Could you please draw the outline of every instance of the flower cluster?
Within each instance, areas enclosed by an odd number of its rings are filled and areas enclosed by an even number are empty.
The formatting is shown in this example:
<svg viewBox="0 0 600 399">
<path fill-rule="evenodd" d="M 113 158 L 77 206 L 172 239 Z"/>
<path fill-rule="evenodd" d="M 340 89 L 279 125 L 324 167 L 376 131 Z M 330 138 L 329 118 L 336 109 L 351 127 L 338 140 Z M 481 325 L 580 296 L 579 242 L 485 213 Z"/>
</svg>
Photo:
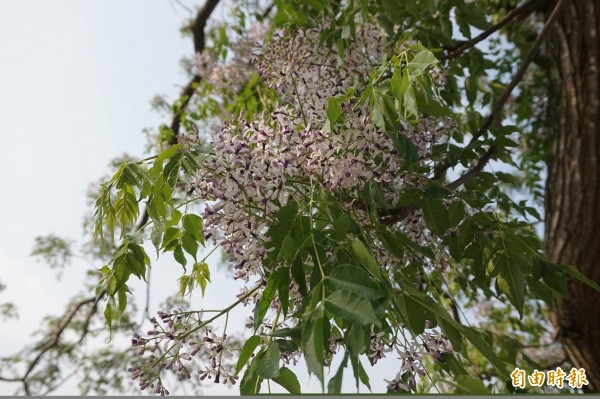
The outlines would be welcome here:
<svg viewBox="0 0 600 399">
<path fill-rule="evenodd" d="M 229 63 L 215 63 L 207 53 L 196 58 L 197 72 L 213 84 L 237 90 L 251 71 L 258 71 L 265 85 L 277 93 L 277 102 L 259 115 L 240 115 L 225 122 L 210 136 L 212 151 L 190 185 L 190 192 L 208 201 L 202 213 L 206 239 L 221 247 L 234 268 L 234 277 L 245 281 L 256 280 L 264 287 L 266 280 L 265 266 L 270 240 L 266 232 L 275 221 L 276 213 L 290 202 L 305 203 L 312 198 L 316 186 L 338 199 L 341 208 L 368 222 L 369 217 L 361 195 L 367 182 L 374 181 L 380 186 L 386 203 L 395 204 L 404 188 L 423 187 L 424 176 L 404 170 L 404 160 L 391 137 L 373 122 L 369 104 L 359 100 L 371 73 L 386 54 L 387 39 L 379 28 L 368 23 L 357 27 L 355 43 L 347 48 L 342 58 L 335 47 L 321 46 L 319 28 L 300 30 L 294 33 L 276 31 L 266 46 L 258 51 L 250 51 L 250 41 L 260 41 L 258 33 L 240 41 L 238 50 Z M 235 383 L 235 378 L 220 364 L 227 347 L 227 338 L 205 330 L 200 343 L 190 342 L 188 336 L 200 324 L 200 317 L 182 322 L 177 318 L 192 315 L 160 314 L 162 321 L 168 327 L 165 331 L 155 322 L 155 329 L 148 333 L 148 340 L 137 336 L 135 345 L 142 354 L 154 338 L 153 352 L 162 341 L 164 355 L 154 363 L 176 368 L 180 379 L 189 379 L 191 374 L 184 363 L 200 352 L 208 356 L 210 366 L 200 371 L 200 378 Z M 399 387 L 414 386 L 415 377 L 423 373 L 422 355 L 431 354 L 438 361 L 441 355 L 451 350 L 445 338 L 433 332 L 422 336 L 425 351 L 418 351 L 414 345 L 405 347 L 395 341 L 386 343 L 381 332 L 372 334 L 369 357 L 373 364 L 394 349 L 400 354 L 402 369 L 390 384 Z M 412 141 L 417 150 L 419 163 L 426 164 L 445 122 L 437 118 L 423 117 L 416 125 L 400 122 L 400 134 Z M 421 215 L 414 215 L 410 222 L 399 222 L 387 228 L 412 234 L 419 244 L 426 244 L 432 236 L 424 232 Z M 386 250 L 372 233 L 381 267 L 395 271 L 407 259 L 399 260 Z M 289 303 L 298 310 L 302 300 L 297 284 L 291 282 Z M 142 379 L 144 388 L 154 380 L 145 368 L 134 368 L 133 375 Z M 256 303 L 261 293 L 255 289 L 250 297 L 246 287 L 238 297 L 246 298 L 243 304 Z M 333 97 L 341 114 L 332 122 L 328 111 Z M 342 339 L 334 339 L 328 343 L 330 354 L 335 354 L 342 343 Z M 280 355 L 285 363 L 298 361 L 298 351 Z M 303 260 L 307 269 L 311 267 L 310 258 Z M 281 306 L 276 297 L 271 306 Z M 270 273 L 281 265 L 270 265 Z"/>
<path fill-rule="evenodd" d="M 231 365 L 224 364 L 224 360 L 231 360 L 230 338 L 225 333 L 218 335 L 202 321 L 202 312 L 178 312 L 170 313 L 158 312 L 159 320 L 153 316 L 150 320 L 154 327 L 146 333 L 146 338 L 137 333 L 132 340 L 132 346 L 139 358 L 128 370 L 134 380 L 139 379 L 139 386 L 142 391 L 148 388 L 153 389 L 155 394 L 168 395 L 169 391 L 162 385 L 163 371 L 169 371 L 175 375 L 178 381 L 190 380 L 197 369 L 198 380 L 213 379 L 215 383 L 235 384 L 238 377 L 233 374 Z M 201 359 L 205 366 L 201 367 L 193 359 Z M 152 352 L 148 358 L 142 358 L 146 351 Z"/>
<path fill-rule="evenodd" d="M 452 353 L 452 347 L 447 338 L 441 333 L 436 330 L 432 330 L 429 332 L 424 332 L 418 337 L 422 343 L 418 345 L 417 341 L 404 345 L 400 343 L 397 339 L 392 339 L 390 343 L 385 342 L 383 332 L 376 333 L 372 331 L 369 349 L 370 352 L 368 356 L 374 365 L 379 360 L 386 357 L 385 353 L 396 351 L 401 361 L 401 366 L 395 377 L 391 380 L 384 380 L 388 384 L 387 389 L 394 392 L 399 391 L 408 391 L 416 386 L 416 378 L 425 376 L 424 356 L 431 356 L 434 362 L 442 361 L 442 355 L 446 353 Z"/>
<path fill-rule="evenodd" d="M 233 40 L 229 48 L 231 56 L 223 61 L 221 61 L 219 55 L 213 49 L 209 48 L 200 53 L 197 53 L 194 59 L 194 65 L 196 74 L 214 87 L 219 92 L 226 92 L 232 94 L 237 94 L 241 88 L 245 85 L 248 80 L 256 71 L 254 64 L 254 51 L 265 36 L 266 28 L 265 24 L 255 23 L 249 27 L 245 35 L 239 37 Z"/>
<path fill-rule="evenodd" d="M 226 122 L 221 129 L 213 134 L 211 142 L 214 152 L 205 169 L 199 171 L 195 185 L 196 193 L 215 202 L 205 207 L 203 215 L 207 236 L 219 242 L 235 266 L 235 277 L 248 281 L 252 275 L 261 276 L 261 265 L 266 253 L 265 244 L 268 240 L 264 235 L 275 213 L 292 198 L 304 198 L 309 191 L 308 184 L 318 185 L 332 192 L 342 193 L 349 210 L 367 181 L 374 180 L 383 188 L 388 203 L 396 203 L 402 187 L 412 185 L 411 176 L 399 172 L 403 163 L 391 138 L 371 121 L 368 105 L 340 99 L 343 119 L 333 127 L 329 124 L 326 112 L 330 98 L 361 86 L 384 53 L 385 39 L 378 28 L 367 24 L 357 31 L 357 44 L 348 49 L 342 62 L 335 49 L 319 46 L 319 29 L 300 31 L 294 36 L 277 31 L 267 47 L 258 55 L 260 73 L 267 85 L 279 93 L 280 102 L 271 113 L 264 113 L 251 122 L 241 118 Z M 426 159 L 441 125 L 439 119 L 423 117 L 418 126 L 403 124 L 403 134 L 414 142 L 421 158 Z"/>
</svg>

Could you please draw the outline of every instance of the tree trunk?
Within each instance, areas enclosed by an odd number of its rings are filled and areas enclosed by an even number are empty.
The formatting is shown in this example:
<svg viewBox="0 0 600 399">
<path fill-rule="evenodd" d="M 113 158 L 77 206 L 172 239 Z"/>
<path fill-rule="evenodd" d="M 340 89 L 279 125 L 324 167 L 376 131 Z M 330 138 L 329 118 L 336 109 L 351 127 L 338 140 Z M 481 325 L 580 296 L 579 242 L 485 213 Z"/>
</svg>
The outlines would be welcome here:
<svg viewBox="0 0 600 399">
<path fill-rule="evenodd" d="M 600 160 L 600 37 L 600 0 L 571 0 L 566 3 L 548 41 L 548 53 L 554 64 L 551 74 L 549 100 L 551 140 L 549 151 L 546 195 L 545 238 L 545 250 L 550 259 L 558 263 L 575 265 L 585 276 L 600 282 Z M 573 279 L 568 279 L 568 298 L 555 313 L 558 336 L 575 367 L 585 368 L 590 391 L 600 391 L 600 294 L 591 288 Z"/>
</svg>

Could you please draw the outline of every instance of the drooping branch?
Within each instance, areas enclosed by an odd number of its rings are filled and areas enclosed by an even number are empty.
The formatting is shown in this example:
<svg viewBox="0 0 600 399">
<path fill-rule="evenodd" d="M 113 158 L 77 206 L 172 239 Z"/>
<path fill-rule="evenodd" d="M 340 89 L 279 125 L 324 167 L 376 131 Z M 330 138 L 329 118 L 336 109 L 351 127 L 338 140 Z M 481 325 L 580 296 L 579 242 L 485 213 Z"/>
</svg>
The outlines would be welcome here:
<svg viewBox="0 0 600 399">
<path fill-rule="evenodd" d="M 520 16 L 526 16 L 533 12 L 535 8 L 533 7 L 535 4 L 540 2 L 540 0 L 530 0 L 526 2 L 508 12 L 499 22 L 470 40 L 459 42 L 456 46 L 445 49 L 449 52 L 446 55 L 441 57 L 442 60 L 450 60 L 458 57 L 465 51 L 473 47 L 490 36 L 494 33 L 501 29 L 514 19 Z"/>
</svg>

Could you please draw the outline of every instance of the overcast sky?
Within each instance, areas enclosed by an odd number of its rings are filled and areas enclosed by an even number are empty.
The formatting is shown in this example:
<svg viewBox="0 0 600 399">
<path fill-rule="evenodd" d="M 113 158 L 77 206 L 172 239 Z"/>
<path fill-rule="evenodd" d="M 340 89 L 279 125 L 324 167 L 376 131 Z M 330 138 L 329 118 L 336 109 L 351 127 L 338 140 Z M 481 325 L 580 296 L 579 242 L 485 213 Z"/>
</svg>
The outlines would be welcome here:
<svg viewBox="0 0 600 399">
<path fill-rule="evenodd" d="M 165 119 L 151 110 L 150 101 L 155 94 L 165 94 L 172 101 L 188 79 L 179 67 L 179 59 L 192 55 L 193 47 L 190 39 L 181 37 L 179 30 L 182 21 L 191 14 L 173 0 L 0 0 L 0 133 L 2 148 L 0 155 L 0 208 L 3 212 L 0 224 L 0 281 L 8 287 L 0 296 L 0 302 L 13 301 L 21 314 L 20 320 L 0 324 L 0 356 L 7 356 L 31 340 L 30 334 L 38 327 L 42 316 L 61 313 L 67 300 L 80 290 L 84 271 L 89 265 L 75 260 L 60 283 L 56 281 L 55 273 L 29 256 L 36 236 L 51 233 L 75 240 L 80 239 L 82 215 L 87 211 L 86 192 L 89 185 L 107 172 L 107 165 L 112 158 L 127 153 L 134 156 L 141 156 L 145 143 L 142 128 L 156 128 Z M 202 305 L 206 308 L 228 304 L 237 292 L 237 286 L 224 275 L 213 274 L 214 280 Z M 172 262 L 160 262 L 155 268 L 160 287 L 154 289 L 153 303 L 157 303 L 161 295 L 175 290 L 177 277 L 182 273 Z M 396 372 L 384 363 L 375 370 L 374 389 L 381 391 L 385 385 L 380 377 L 393 378 Z M 0 394 L 10 394 L 16 389 L 14 385 L 0 383 Z M 76 387 L 67 384 L 59 393 L 78 394 Z M 300 371 L 303 388 L 307 387 L 307 375 Z M 309 389 L 319 389 L 312 377 Z M 346 373 L 347 386 L 351 391 L 353 384 Z M 225 10 L 218 10 L 217 17 L 224 18 Z M 213 258 L 211 266 L 214 272 L 218 258 Z M 206 393 L 227 393 L 221 388 Z M 242 318 L 235 322 L 242 326 Z"/>
<path fill-rule="evenodd" d="M 0 156 L 0 207 L 2 211 L 0 249 L 0 281 L 8 287 L 0 296 L 0 302 L 13 301 L 22 315 L 18 321 L 0 325 L 0 355 L 5 356 L 31 340 L 30 336 L 44 315 L 60 313 L 67 300 L 81 289 L 82 272 L 88 265 L 77 261 L 69 268 L 61 283 L 56 283 L 55 273 L 29 257 L 35 237 L 51 233 L 76 240 L 82 233 L 81 220 L 87 206 L 85 196 L 88 185 L 106 173 L 108 161 L 122 154 L 141 155 L 145 144 L 142 128 L 157 127 L 163 119 L 151 109 L 150 101 L 155 94 L 164 94 L 174 99 L 187 79 L 178 63 L 182 57 L 192 55 L 193 47 L 189 38 L 182 38 L 178 28 L 189 13 L 173 1 L 165 0 L 17 0 L 0 0 L 0 135 L 3 144 Z M 2 384 L 0 394 L 13 393 L 14 385 Z"/>
</svg>

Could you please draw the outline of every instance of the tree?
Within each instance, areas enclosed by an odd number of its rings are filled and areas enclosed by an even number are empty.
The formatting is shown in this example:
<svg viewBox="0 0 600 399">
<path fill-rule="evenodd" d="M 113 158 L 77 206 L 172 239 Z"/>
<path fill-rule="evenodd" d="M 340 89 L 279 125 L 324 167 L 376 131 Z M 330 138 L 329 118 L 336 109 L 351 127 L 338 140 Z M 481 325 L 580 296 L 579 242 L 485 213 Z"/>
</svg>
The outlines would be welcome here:
<svg viewBox="0 0 600 399">
<path fill-rule="evenodd" d="M 597 133 L 599 128 L 596 106 L 598 102 L 598 90 L 597 49 L 590 45 L 590 39 L 595 37 L 600 22 L 596 16 L 599 3 L 591 1 L 579 1 L 566 4 L 552 32 L 552 38 L 548 45 L 548 56 L 552 61 L 548 69 L 553 88 L 549 91 L 549 113 L 548 121 L 550 140 L 548 159 L 548 175 L 546 189 L 546 213 L 545 246 L 548 257 L 554 261 L 576 265 L 582 273 L 595 281 L 600 281 L 600 273 L 594 261 L 599 251 L 595 230 L 599 211 L 595 208 L 598 176 Z M 591 288 L 571 279 L 568 284 L 568 299 L 557 313 L 556 321 L 559 335 L 569 356 L 575 364 L 588 370 L 600 370 L 598 346 L 594 343 L 600 338 L 596 321 L 598 317 L 598 294 Z M 596 371 L 590 378 L 590 383 L 597 392 L 600 388 L 600 373 Z"/>
<path fill-rule="evenodd" d="M 397 370 L 386 379 L 388 392 L 488 392 L 598 389 L 600 372 L 594 344 L 597 333 L 589 318 L 600 295 L 592 257 L 595 252 L 593 194 L 595 171 L 595 144 L 580 158 L 584 136 L 594 143 L 596 91 L 595 47 L 583 38 L 595 32 L 594 2 L 490 1 L 471 3 L 459 0 L 312 2 L 280 0 L 265 8 L 249 1 L 234 5 L 230 23 L 207 28 L 207 21 L 219 2 L 208 0 L 185 30 L 192 34 L 196 52 L 195 73 L 172 108 L 173 122 L 160 128 L 154 157 L 121 163 L 113 177 L 101 185 L 95 205 L 94 234 L 108 263 L 101 270 L 96 295 L 85 302 L 94 312 L 102 301 L 104 318 L 112 333 L 127 326 L 128 280 L 149 277 L 148 241 L 161 255 L 170 252 L 182 268 L 179 295 L 203 294 L 211 276 L 208 255 L 222 249 L 236 279 L 247 283 L 229 307 L 216 311 L 166 309 L 150 321 L 151 331 L 134 336 L 131 375 L 142 388 L 166 395 L 166 375 L 239 385 L 242 394 L 258 393 L 267 379 L 296 394 L 301 390 L 293 366 L 300 357 L 329 393 L 340 393 L 344 368 L 352 368 L 357 385 L 370 387 L 367 369 L 393 352 L 398 355 Z M 511 371 L 522 369 L 532 373 L 561 366 L 571 375 L 584 367 L 589 381 L 550 387 L 516 382 Z M 231 310 L 248 304 L 251 336 L 237 345 L 226 328 Z M 39 360 L 33 360 L 24 377 L 14 378 L 28 388 L 28 375 Z M 542 239 L 540 209 L 545 203 L 545 235 Z M 569 356 L 563 358 L 557 339 Z M 560 328 L 553 337 L 552 321 Z M 210 252 L 199 249 L 213 243 Z"/>
</svg>

